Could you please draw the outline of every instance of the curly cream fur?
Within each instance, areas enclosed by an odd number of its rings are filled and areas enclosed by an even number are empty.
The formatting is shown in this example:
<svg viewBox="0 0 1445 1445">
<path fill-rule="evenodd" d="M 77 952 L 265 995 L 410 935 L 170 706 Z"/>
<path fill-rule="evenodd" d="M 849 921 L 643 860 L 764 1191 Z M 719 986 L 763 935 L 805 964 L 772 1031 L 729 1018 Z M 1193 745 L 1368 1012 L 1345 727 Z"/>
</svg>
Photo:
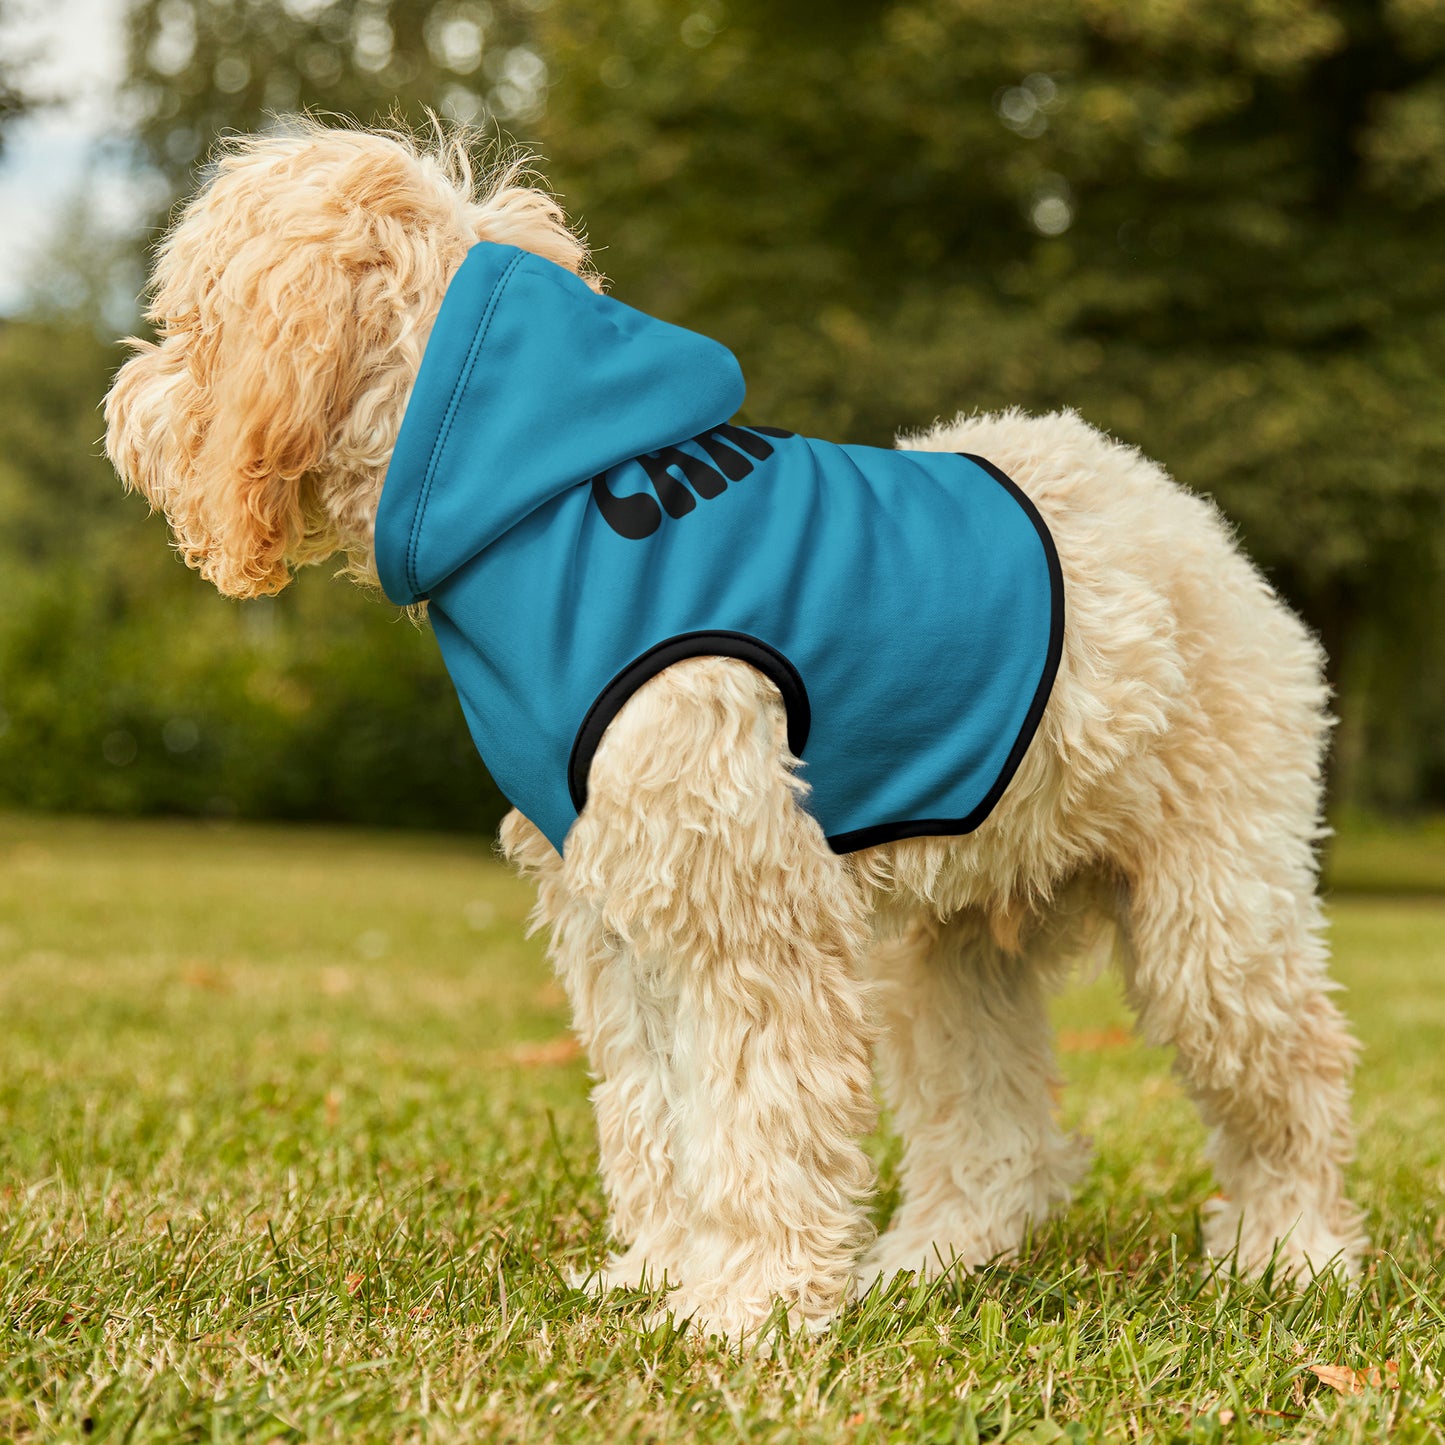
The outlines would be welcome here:
<svg viewBox="0 0 1445 1445">
<path fill-rule="evenodd" d="M 412 136 L 329 128 L 303 118 L 279 134 L 233 138 L 220 144 L 210 183 L 186 205 L 157 253 L 147 316 L 157 329 L 158 341 L 129 340 L 136 354 L 120 371 L 106 402 L 107 450 L 122 478 L 166 514 L 184 560 L 229 596 L 248 597 L 280 591 L 295 568 L 342 552 L 355 579 L 375 583 L 371 530 L 385 472 L 428 336 L 451 277 L 477 239 L 515 244 L 586 275 L 586 249 L 549 195 L 521 183 L 527 166 L 520 158 L 478 186 L 462 135 L 427 149 Z"/>
<path fill-rule="evenodd" d="M 988 455 L 1035 501 L 1060 551 L 1068 614 L 1062 665 L 1035 741 L 988 821 L 968 837 L 913 839 L 838 858 L 802 806 L 808 770 L 788 752 L 780 698 L 763 676 L 733 659 L 693 659 L 643 686 L 609 727 L 592 766 L 588 804 L 560 855 L 517 813 L 503 824 L 504 851 L 538 881 L 538 910 L 594 1073 L 602 1172 L 618 1251 L 593 1276 L 595 1285 L 666 1283 L 670 1311 L 729 1339 L 757 1333 L 779 1301 L 802 1327 L 821 1327 L 862 1281 L 1007 1257 L 1028 1227 L 1068 1197 L 1085 1155 L 1053 1122 L 1046 996 L 1074 959 L 1097 951 L 1117 924 L 1126 983 L 1146 1038 L 1175 1048 L 1179 1071 L 1213 1130 L 1212 1157 L 1226 1197 L 1208 1219 L 1206 1245 L 1250 1271 L 1353 1269 L 1364 1241 L 1341 1182 L 1351 1145 L 1347 1087 L 1355 1047 L 1331 998 L 1314 870 L 1327 716 L 1319 648 L 1238 551 L 1216 510 L 1068 412 L 1036 418 L 1010 413 L 958 418 L 902 444 Z M 160 251 L 152 311 L 160 342 L 137 345 L 107 400 L 108 449 L 123 477 L 167 513 L 185 558 L 233 596 L 277 590 L 296 566 L 341 552 L 358 580 L 374 580 L 370 533 L 387 460 L 444 287 L 475 237 L 511 241 L 582 271 L 586 255 L 551 200 L 509 173 L 479 190 L 457 148 L 430 151 L 405 138 L 303 125 L 296 133 L 233 142 Z M 889 1106 L 905 1138 L 902 1205 L 889 1231 L 869 1245 L 870 1169 L 859 1142 L 874 1120 L 868 1058 L 875 1047 Z"/>
</svg>

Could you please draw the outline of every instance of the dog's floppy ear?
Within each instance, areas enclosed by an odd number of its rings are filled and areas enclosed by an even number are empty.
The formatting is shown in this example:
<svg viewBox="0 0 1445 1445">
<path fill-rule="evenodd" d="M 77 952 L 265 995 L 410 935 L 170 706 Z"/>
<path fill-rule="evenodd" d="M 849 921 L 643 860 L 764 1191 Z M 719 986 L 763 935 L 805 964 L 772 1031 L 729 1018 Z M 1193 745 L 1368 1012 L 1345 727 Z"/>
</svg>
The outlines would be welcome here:
<svg viewBox="0 0 1445 1445">
<path fill-rule="evenodd" d="M 104 401 L 107 454 L 128 489 L 140 491 L 154 509 L 170 512 L 167 493 L 190 464 L 183 459 L 185 433 L 197 424 L 194 386 L 187 367 L 183 343 L 160 344 L 131 337 L 125 343 L 135 352 L 119 371 Z"/>
<path fill-rule="evenodd" d="M 107 450 L 123 479 L 166 513 L 183 559 L 228 596 L 246 598 L 278 592 L 291 580 L 290 566 L 316 550 L 307 479 L 324 460 L 364 344 L 355 288 L 344 262 L 321 244 L 256 238 L 228 262 L 224 275 L 195 276 L 208 259 L 172 252 L 162 258 L 163 284 L 152 312 L 165 318 L 159 344 L 132 341 L 137 353 L 122 367 L 106 400 Z M 185 289 L 200 300 L 173 308 L 165 291 L 185 271 Z"/>
<path fill-rule="evenodd" d="M 344 551 L 365 577 L 376 500 L 430 327 L 450 280 L 476 238 L 504 241 L 536 252 L 587 277 L 586 250 L 550 196 L 523 183 L 527 164 L 520 158 L 477 187 L 463 138 L 439 132 L 434 153 L 405 136 L 327 127 L 302 119 L 285 131 L 223 142 L 211 182 L 188 204 L 158 253 L 149 318 L 159 327 L 159 345 L 138 342 L 107 398 L 107 450 L 125 480 L 165 512 L 184 560 L 229 596 L 250 597 L 281 590 L 293 568 Z"/>
<path fill-rule="evenodd" d="M 358 132 L 328 132 L 312 125 L 299 136 L 240 139 L 222 151 L 216 177 L 189 205 L 158 253 L 149 317 L 159 326 L 159 345 L 138 342 L 107 398 L 107 449 L 124 479 L 166 513 L 183 559 L 227 595 L 244 598 L 277 592 L 289 583 L 292 567 L 321 559 L 345 545 L 322 499 L 344 472 L 383 468 L 389 442 L 377 410 L 395 405 L 415 370 L 404 356 L 422 291 L 445 286 L 436 276 L 450 263 L 443 226 L 458 202 L 416 182 L 417 160 L 395 143 Z"/>
<path fill-rule="evenodd" d="M 195 491 L 206 502 L 198 534 L 176 536 L 187 561 L 229 596 L 248 597 L 277 592 L 291 579 L 287 560 L 304 560 L 308 525 L 305 493 L 308 476 L 324 462 L 342 404 L 350 399 L 346 377 L 356 365 L 360 345 L 354 281 L 323 245 L 292 246 L 253 267 L 234 264 L 208 304 L 221 312 L 192 339 L 188 364 L 201 394 L 212 399 L 192 461 Z"/>
</svg>

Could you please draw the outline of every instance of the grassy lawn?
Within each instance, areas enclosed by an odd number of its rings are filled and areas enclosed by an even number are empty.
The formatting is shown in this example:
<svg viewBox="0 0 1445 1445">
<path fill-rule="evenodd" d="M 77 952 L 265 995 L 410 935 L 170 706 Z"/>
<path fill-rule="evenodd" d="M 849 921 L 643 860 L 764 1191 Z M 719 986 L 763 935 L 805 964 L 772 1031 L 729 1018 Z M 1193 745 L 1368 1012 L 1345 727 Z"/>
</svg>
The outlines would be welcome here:
<svg viewBox="0 0 1445 1445">
<path fill-rule="evenodd" d="M 1160 1056 L 1129 1040 L 1127 1014 L 1107 981 L 1060 999 L 1066 1118 L 1094 1138 L 1099 1158 L 1074 1207 L 1035 1238 L 1020 1265 L 864 1302 L 821 1341 L 783 1343 L 772 1359 L 742 1358 L 642 1324 L 644 1296 L 596 1302 L 568 1287 L 567 1270 L 601 1251 L 601 1216 L 584 1071 L 566 1041 L 566 1004 L 522 928 L 530 897 L 478 844 L 413 836 L 0 818 L 0 1440 L 960 1440 L 1445 1440 L 1445 1212 L 1445 901 L 1343 893 L 1388 885 L 1393 847 L 1416 891 L 1445 880 L 1445 833 L 1435 839 L 1434 872 L 1403 845 L 1349 841 L 1332 875 L 1337 970 L 1365 1049 L 1357 1085 L 1361 1146 L 1353 1181 L 1376 1243 L 1362 1287 L 1271 1291 L 1216 1281 L 1198 1260 L 1198 1208 L 1213 1186 L 1200 1161 L 1201 1131 Z M 1317 1378 L 1313 1365 L 1379 1372 L 1380 1384 L 1344 1395 Z M 887 1203 L 892 1154 L 879 1146 Z"/>
</svg>

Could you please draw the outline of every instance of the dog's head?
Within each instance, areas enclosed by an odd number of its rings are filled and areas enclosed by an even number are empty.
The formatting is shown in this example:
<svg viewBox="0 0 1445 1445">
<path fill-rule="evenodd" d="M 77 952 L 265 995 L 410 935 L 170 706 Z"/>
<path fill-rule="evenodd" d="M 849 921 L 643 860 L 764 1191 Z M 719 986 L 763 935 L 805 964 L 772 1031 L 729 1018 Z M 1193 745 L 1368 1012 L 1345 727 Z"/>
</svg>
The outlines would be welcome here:
<svg viewBox="0 0 1445 1445">
<path fill-rule="evenodd" d="M 587 253 L 550 196 L 520 183 L 520 161 L 478 186 L 462 140 L 441 138 L 432 150 L 404 135 L 331 128 L 307 121 L 281 133 L 225 142 L 210 181 L 184 208 L 156 255 L 148 314 L 158 341 L 129 341 L 135 353 L 120 370 L 106 399 L 107 451 L 121 477 L 167 516 L 183 558 L 227 596 L 250 597 L 280 591 L 294 567 L 344 551 L 353 575 L 372 580 L 371 538 L 379 489 L 430 329 L 452 276 L 478 238 L 518 245 L 580 272 Z"/>
</svg>

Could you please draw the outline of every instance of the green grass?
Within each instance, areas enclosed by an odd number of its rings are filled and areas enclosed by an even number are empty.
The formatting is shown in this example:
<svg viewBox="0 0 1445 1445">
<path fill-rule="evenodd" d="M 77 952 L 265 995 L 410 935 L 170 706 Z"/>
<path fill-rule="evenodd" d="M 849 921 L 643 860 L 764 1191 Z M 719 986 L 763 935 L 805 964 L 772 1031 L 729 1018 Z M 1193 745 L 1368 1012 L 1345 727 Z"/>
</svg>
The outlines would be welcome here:
<svg viewBox="0 0 1445 1445">
<path fill-rule="evenodd" d="M 565 1055 L 566 1006 L 522 927 L 530 896 L 479 844 L 395 835 L 10 818 L 0 828 L 0 1440 L 937 1440 L 1445 1440 L 1445 1310 L 1438 1261 L 1445 1251 L 1445 902 L 1336 897 L 1331 905 L 1339 973 L 1365 1049 L 1359 1076 L 1360 1157 L 1353 1179 L 1377 1245 L 1361 1288 L 1266 1289 L 1217 1281 L 1198 1261 L 1198 1207 L 1213 1187 L 1200 1161 L 1201 1131 L 1160 1056 L 1122 1038 L 1128 1016 L 1107 982 L 1070 992 L 1059 1004 L 1068 1121 L 1094 1136 L 1099 1158 L 1074 1207 L 1035 1237 L 1018 1266 L 866 1300 L 820 1341 L 782 1342 L 773 1358 L 741 1357 L 643 1323 L 644 1296 L 596 1302 L 568 1287 L 567 1270 L 601 1251 L 602 1218 L 583 1068 Z M 1344 1398 L 1317 1381 L 1312 1363 L 1383 1369 L 1391 1361 L 1399 1384 Z M 893 1152 L 880 1142 L 886 1203 Z"/>
</svg>

